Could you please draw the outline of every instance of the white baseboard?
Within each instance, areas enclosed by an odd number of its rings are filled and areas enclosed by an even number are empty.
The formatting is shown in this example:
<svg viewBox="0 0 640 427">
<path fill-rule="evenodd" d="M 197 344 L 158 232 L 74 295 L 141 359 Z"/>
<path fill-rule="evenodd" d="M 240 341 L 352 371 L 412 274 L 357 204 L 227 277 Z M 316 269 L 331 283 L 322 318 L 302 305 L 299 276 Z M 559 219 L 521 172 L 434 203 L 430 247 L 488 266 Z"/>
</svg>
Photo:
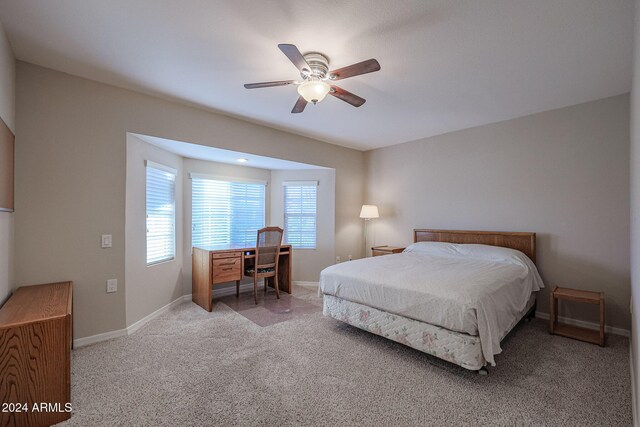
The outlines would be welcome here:
<svg viewBox="0 0 640 427">
<path fill-rule="evenodd" d="M 74 339 L 73 344 L 74 348 L 77 348 L 108 340 L 128 335 L 127 334 L 127 329 L 121 329 L 119 330 L 111 331 L 82 338 Z"/>
<path fill-rule="evenodd" d="M 593 322 L 589 322 L 565 317 L 563 316 L 558 316 L 558 320 L 562 323 L 565 323 L 570 325 L 582 327 L 595 330 L 599 330 L 599 324 Z M 630 331 L 626 329 L 615 327 L 609 326 L 605 326 L 605 332 L 608 333 L 621 336 L 630 337 Z M 548 320 L 550 316 L 549 313 L 541 312 L 536 310 L 536 318 L 544 319 Z"/>
<path fill-rule="evenodd" d="M 126 328 L 127 335 L 130 335 L 135 332 L 147 323 L 160 315 L 168 310 L 172 307 L 183 302 L 185 296 L 181 296 L 176 299 L 168 304 L 162 307 L 148 315 L 137 321 L 131 325 Z"/>
<path fill-rule="evenodd" d="M 150 321 L 168 310 L 173 306 L 185 301 L 191 301 L 191 293 L 180 297 L 134 323 L 126 328 L 76 339 L 73 342 L 74 348 L 77 348 L 112 339 L 133 334 L 135 332 Z"/>
<path fill-rule="evenodd" d="M 292 282 L 296 285 L 309 287 L 313 287 L 315 288 L 319 286 L 319 282 L 309 281 L 294 281 Z"/>
</svg>

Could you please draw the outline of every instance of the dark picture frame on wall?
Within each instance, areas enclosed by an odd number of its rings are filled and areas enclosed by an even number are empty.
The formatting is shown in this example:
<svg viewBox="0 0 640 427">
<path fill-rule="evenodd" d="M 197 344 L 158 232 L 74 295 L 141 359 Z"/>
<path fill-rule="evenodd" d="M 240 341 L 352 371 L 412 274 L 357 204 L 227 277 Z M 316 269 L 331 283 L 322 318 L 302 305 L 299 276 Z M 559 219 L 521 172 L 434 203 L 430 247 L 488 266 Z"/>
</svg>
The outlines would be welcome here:
<svg viewBox="0 0 640 427">
<path fill-rule="evenodd" d="M 0 117 L 0 212 L 14 212 L 14 168 L 15 138 L 13 133 Z"/>
</svg>

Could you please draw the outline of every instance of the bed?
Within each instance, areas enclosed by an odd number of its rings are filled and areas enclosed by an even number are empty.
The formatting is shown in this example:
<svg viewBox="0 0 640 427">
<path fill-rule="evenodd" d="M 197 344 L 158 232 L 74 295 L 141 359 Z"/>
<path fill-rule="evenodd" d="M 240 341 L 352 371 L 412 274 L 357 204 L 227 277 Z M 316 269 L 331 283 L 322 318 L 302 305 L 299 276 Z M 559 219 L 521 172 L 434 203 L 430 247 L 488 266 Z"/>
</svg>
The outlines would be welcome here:
<svg viewBox="0 0 640 427">
<path fill-rule="evenodd" d="M 341 321 L 483 374 L 488 364 L 495 366 L 494 356 L 501 352 L 501 342 L 520 321 L 535 314 L 537 292 L 544 286 L 535 265 L 535 233 L 462 231 L 415 229 L 413 243 L 402 253 L 369 258 L 333 265 L 321 271 L 320 290 L 323 295 L 323 314 Z"/>
</svg>

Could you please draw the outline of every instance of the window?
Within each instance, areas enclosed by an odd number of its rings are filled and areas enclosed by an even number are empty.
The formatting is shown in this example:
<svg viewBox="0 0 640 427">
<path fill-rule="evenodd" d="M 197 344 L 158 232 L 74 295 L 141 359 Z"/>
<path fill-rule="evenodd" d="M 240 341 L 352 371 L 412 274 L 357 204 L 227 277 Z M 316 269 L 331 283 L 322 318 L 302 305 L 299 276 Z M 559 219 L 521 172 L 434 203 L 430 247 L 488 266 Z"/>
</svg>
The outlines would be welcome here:
<svg viewBox="0 0 640 427">
<path fill-rule="evenodd" d="M 265 188 L 266 182 L 236 182 L 228 180 L 216 179 L 202 175 L 192 174 L 192 245 L 202 247 L 233 244 L 251 247 L 256 244 L 257 230 L 265 226 Z"/>
<path fill-rule="evenodd" d="M 284 195 L 284 205 L 285 243 L 289 244 L 296 248 L 316 249 L 317 199 L 317 181 L 290 181 L 284 183 L 285 188 Z"/>
<path fill-rule="evenodd" d="M 146 161 L 146 234 L 147 256 L 147 265 L 153 264 L 174 259 L 175 255 L 175 190 L 176 170 L 148 161 Z"/>
</svg>

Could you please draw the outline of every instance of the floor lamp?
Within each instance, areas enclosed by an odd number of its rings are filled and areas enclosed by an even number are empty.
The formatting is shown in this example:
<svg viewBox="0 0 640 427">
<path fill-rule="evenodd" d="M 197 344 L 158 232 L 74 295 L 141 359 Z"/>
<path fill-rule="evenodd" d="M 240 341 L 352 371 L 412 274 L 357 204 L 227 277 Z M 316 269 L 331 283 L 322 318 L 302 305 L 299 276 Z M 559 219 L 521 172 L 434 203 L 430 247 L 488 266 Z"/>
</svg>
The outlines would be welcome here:
<svg viewBox="0 0 640 427">
<path fill-rule="evenodd" d="M 364 234 L 365 232 L 364 247 L 364 256 L 366 259 L 368 252 L 367 246 L 368 232 L 367 234 L 368 223 L 372 220 L 370 219 L 379 218 L 379 214 L 378 209 L 376 205 L 363 205 L 360 214 L 360 218 L 364 219 L 365 221 Z"/>
</svg>

